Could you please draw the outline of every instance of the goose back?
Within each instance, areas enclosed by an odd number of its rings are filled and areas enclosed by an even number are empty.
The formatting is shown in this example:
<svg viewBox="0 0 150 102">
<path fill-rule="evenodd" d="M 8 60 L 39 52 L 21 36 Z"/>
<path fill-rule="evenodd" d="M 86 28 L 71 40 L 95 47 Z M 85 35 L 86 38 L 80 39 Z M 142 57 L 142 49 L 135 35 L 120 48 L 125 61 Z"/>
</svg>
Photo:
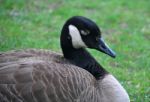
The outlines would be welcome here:
<svg viewBox="0 0 150 102">
<path fill-rule="evenodd" d="M 29 49 L 31 50 L 26 50 L 14 51 L 3 53 L 0 54 L 0 101 L 3 102 L 11 102 L 9 101 L 16 102 L 88 102 L 90 98 L 92 102 L 99 102 L 99 94 L 96 90 L 97 82 L 93 76 L 87 71 L 76 66 L 72 65 L 70 65 L 68 61 L 63 59 L 62 55 L 49 51 L 37 50 Z M 85 80 L 80 80 L 83 79 Z"/>
</svg>

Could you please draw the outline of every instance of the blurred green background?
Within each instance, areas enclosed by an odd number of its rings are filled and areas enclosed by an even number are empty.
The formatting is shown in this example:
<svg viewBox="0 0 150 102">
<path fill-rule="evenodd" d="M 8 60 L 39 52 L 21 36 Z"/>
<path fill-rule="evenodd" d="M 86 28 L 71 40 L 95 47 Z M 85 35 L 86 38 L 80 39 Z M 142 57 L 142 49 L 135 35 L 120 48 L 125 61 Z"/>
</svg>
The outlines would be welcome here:
<svg viewBox="0 0 150 102">
<path fill-rule="evenodd" d="M 129 94 L 132 102 L 150 102 L 150 0 L 95 0 L 0 0 L 0 51 L 5 51 L 17 49 L 36 48 L 41 49 L 49 49 L 54 51 L 61 52 L 60 44 L 59 39 L 61 29 L 65 21 L 70 17 L 77 15 L 84 16 L 89 18 L 96 22 L 102 31 L 102 35 L 107 43 L 115 50 L 117 54 L 117 58 L 113 59 L 106 55 L 98 52 L 94 50 L 89 50 L 96 59 L 111 73 L 116 77 L 125 88 Z"/>
</svg>

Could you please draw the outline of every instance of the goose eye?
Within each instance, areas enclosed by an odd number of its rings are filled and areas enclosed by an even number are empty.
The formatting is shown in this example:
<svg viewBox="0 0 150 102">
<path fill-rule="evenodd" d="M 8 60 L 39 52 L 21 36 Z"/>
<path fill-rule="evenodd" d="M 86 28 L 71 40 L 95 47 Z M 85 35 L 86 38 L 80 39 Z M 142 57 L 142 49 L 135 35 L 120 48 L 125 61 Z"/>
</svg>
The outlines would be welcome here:
<svg viewBox="0 0 150 102">
<path fill-rule="evenodd" d="M 96 38 L 96 41 L 99 41 L 100 37 L 98 35 Z"/>
<path fill-rule="evenodd" d="M 81 34 L 84 35 L 88 35 L 90 32 L 91 31 L 85 30 L 81 30 Z"/>
</svg>

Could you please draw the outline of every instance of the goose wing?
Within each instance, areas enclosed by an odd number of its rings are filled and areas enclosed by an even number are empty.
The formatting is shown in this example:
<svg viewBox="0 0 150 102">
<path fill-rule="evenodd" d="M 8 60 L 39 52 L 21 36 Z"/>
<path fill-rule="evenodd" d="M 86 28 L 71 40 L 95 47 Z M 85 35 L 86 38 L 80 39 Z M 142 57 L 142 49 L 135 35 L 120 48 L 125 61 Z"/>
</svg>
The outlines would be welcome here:
<svg viewBox="0 0 150 102">
<path fill-rule="evenodd" d="M 83 69 L 77 67 L 69 64 L 69 62 L 63 60 L 61 55 L 47 51 L 43 52 L 44 51 L 27 50 L 25 51 L 15 51 L 3 53 L 0 54 L 0 102 L 84 102 L 81 96 L 85 96 L 84 92 L 85 93 L 89 93 L 89 88 L 93 87 L 95 83 L 95 80 L 93 76 L 89 73 Z"/>
</svg>

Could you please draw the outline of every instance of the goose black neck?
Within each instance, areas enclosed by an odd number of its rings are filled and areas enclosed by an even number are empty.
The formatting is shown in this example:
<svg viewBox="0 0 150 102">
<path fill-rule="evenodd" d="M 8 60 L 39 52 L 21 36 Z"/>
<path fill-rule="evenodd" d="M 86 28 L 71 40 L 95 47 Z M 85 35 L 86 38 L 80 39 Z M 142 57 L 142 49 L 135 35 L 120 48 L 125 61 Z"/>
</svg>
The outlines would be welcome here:
<svg viewBox="0 0 150 102">
<path fill-rule="evenodd" d="M 73 48 L 73 47 L 70 40 L 66 40 L 68 39 L 66 38 L 61 37 L 61 45 L 64 57 L 70 61 L 71 63 L 84 69 L 91 73 L 96 79 L 103 78 L 101 77 L 105 76 L 108 72 L 94 59 L 90 54 L 89 52 L 82 48 L 78 49 Z"/>
</svg>

